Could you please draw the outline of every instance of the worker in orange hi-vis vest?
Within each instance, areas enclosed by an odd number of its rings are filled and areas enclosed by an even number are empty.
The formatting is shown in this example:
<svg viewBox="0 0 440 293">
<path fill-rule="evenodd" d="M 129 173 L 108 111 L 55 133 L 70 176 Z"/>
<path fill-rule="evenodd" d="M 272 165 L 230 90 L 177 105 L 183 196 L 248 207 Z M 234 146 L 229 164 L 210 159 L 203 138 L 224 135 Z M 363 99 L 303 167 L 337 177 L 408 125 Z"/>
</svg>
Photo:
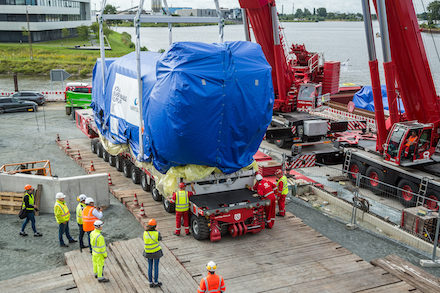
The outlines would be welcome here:
<svg viewBox="0 0 440 293">
<path fill-rule="evenodd" d="M 82 217 L 83 221 L 83 231 L 87 233 L 89 244 L 90 253 L 92 253 L 92 248 L 90 244 L 90 236 L 91 232 L 95 229 L 94 224 L 95 220 L 101 220 L 103 216 L 102 210 L 103 209 L 98 207 L 98 208 L 94 206 L 94 202 L 93 198 L 90 197 L 86 198 L 85 203 L 87 206 L 83 209 L 83 213 Z"/>
<path fill-rule="evenodd" d="M 404 154 L 405 158 L 410 158 L 410 155 L 413 155 L 415 150 L 416 145 L 418 138 L 416 131 L 413 130 L 407 140 L 405 144 Z"/>
<path fill-rule="evenodd" d="M 265 206 L 266 222 L 266 228 L 272 228 L 275 222 L 276 206 L 276 197 L 274 191 L 276 187 L 273 183 L 263 178 L 262 174 L 256 174 L 256 181 L 255 185 L 251 188 L 247 186 L 250 190 L 256 191 L 261 198 L 270 200 L 270 206 Z"/>
<path fill-rule="evenodd" d="M 208 275 L 201 280 L 197 293 L 221 293 L 225 292 L 225 286 L 223 277 L 214 273 L 217 267 L 215 263 L 216 262 L 211 261 L 207 264 L 206 268 L 208 271 Z"/>
<path fill-rule="evenodd" d="M 189 197 L 195 194 L 194 185 L 195 184 L 191 183 L 192 192 L 185 190 L 186 184 L 180 181 L 179 186 L 179 191 L 173 193 L 172 198 L 168 199 L 171 203 L 175 203 L 176 225 L 176 229 L 173 235 L 180 236 L 181 221 L 183 217 L 183 222 L 185 230 L 186 235 L 190 235 L 189 226 Z"/>
<path fill-rule="evenodd" d="M 284 175 L 281 169 L 278 169 L 275 174 L 277 178 L 277 184 L 276 193 L 278 198 L 278 202 L 279 212 L 277 215 L 278 216 L 284 217 L 285 215 L 285 200 L 288 193 L 287 177 Z"/>
</svg>

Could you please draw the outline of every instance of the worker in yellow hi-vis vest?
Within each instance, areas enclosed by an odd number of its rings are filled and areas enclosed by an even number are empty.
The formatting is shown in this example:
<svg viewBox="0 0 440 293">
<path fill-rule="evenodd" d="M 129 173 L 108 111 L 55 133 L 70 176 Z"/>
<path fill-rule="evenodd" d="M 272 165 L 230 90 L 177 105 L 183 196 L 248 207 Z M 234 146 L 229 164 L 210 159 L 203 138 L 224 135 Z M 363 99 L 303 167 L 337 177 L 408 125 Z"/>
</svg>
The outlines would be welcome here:
<svg viewBox="0 0 440 293">
<path fill-rule="evenodd" d="M 285 203 L 286 197 L 288 193 L 288 189 L 287 178 L 283 173 L 281 169 L 280 169 L 276 171 L 277 183 L 276 194 L 278 198 L 278 201 L 279 211 L 277 215 L 278 216 L 284 217 L 285 215 Z"/>
<path fill-rule="evenodd" d="M 95 220 L 94 225 L 95 229 L 91 232 L 90 237 L 90 244 L 92 249 L 92 253 L 93 271 L 95 275 L 99 282 L 108 282 L 109 280 L 103 277 L 103 273 L 104 263 L 107 256 L 106 246 L 104 236 L 102 235 L 103 223 L 101 220 Z"/>
<path fill-rule="evenodd" d="M 194 185 L 195 184 L 191 183 L 192 192 L 185 190 L 186 185 L 184 182 L 180 182 L 178 191 L 173 193 L 172 199 L 168 199 L 171 203 L 175 203 L 176 225 L 176 229 L 173 235 L 180 236 L 181 221 L 182 217 L 185 230 L 186 235 L 190 235 L 189 226 L 189 197 L 195 194 Z"/>
<path fill-rule="evenodd" d="M 150 219 L 147 226 L 146 230 L 143 235 L 144 243 L 144 250 L 143 255 L 148 261 L 148 277 L 149 283 L 151 288 L 159 287 L 163 284 L 158 281 L 159 269 L 159 260 L 163 255 L 163 253 L 159 242 L 162 238 L 160 234 L 156 229 L 157 223 L 155 219 Z M 153 268 L 154 270 L 154 279 L 153 276 Z"/>
<path fill-rule="evenodd" d="M 54 212 L 55 218 L 57 222 L 59 225 L 59 241 L 60 247 L 69 247 L 64 242 L 63 238 L 63 234 L 65 234 L 69 241 L 69 243 L 73 243 L 78 242 L 72 238 L 70 234 L 69 228 L 70 212 L 65 202 L 65 196 L 62 192 L 58 192 L 56 195 L 56 202 L 54 206 Z"/>
</svg>

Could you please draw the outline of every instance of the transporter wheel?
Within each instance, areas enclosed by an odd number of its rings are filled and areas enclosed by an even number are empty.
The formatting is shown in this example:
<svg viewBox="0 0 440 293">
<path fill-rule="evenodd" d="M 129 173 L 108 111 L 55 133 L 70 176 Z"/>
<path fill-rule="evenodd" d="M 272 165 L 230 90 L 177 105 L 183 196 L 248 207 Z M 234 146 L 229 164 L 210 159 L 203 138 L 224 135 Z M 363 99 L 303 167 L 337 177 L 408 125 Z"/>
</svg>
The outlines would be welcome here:
<svg viewBox="0 0 440 293">
<path fill-rule="evenodd" d="M 117 155 L 119 156 L 116 156 L 116 160 L 115 167 L 117 170 L 117 171 L 122 172 L 123 170 L 124 159 L 125 160 L 122 156 Z"/>
<path fill-rule="evenodd" d="M 353 182 L 356 182 L 357 176 L 361 175 L 365 172 L 364 167 L 361 163 L 356 161 L 351 161 L 349 167 L 349 173 L 347 174 L 349 179 Z"/>
<path fill-rule="evenodd" d="M 162 200 L 165 211 L 169 213 L 174 213 L 175 211 L 175 204 L 168 201 L 167 198 L 162 196 Z"/>
<path fill-rule="evenodd" d="M 66 115 L 71 115 L 72 111 L 72 108 L 70 107 L 66 107 L 65 109 Z"/>
<path fill-rule="evenodd" d="M 110 155 L 104 148 L 103 150 L 103 159 L 105 162 L 109 162 Z"/>
<path fill-rule="evenodd" d="M 398 186 L 399 190 L 398 189 L 397 194 L 401 203 L 406 207 L 410 207 L 415 206 L 417 199 L 418 186 L 414 183 L 408 180 L 404 179 L 403 179 L 399 182 Z"/>
<path fill-rule="evenodd" d="M 131 179 L 134 184 L 138 184 L 140 183 L 140 179 L 141 171 L 140 169 L 133 165 L 131 169 Z"/>
<path fill-rule="evenodd" d="M 366 175 L 365 185 L 366 185 L 368 189 L 372 190 L 375 193 L 379 193 L 384 190 L 384 186 L 379 182 L 384 182 L 384 177 L 383 172 L 376 168 L 371 166 L 367 168 Z"/>
<path fill-rule="evenodd" d="M 427 208 L 431 210 L 438 211 L 439 209 L 438 201 L 440 201 L 440 199 L 437 195 L 432 192 L 430 193 L 428 193 L 427 198 L 425 201 L 425 204 Z"/>
<path fill-rule="evenodd" d="M 92 139 L 91 142 L 91 149 L 92 153 L 96 153 L 95 154 L 97 153 L 97 145 L 99 141 L 98 139 Z"/>
<path fill-rule="evenodd" d="M 202 217 L 195 216 L 194 214 L 191 214 L 190 221 L 190 225 L 192 234 L 195 239 L 200 240 L 208 239 L 210 233 L 208 225 L 209 222 L 206 218 Z"/>
<path fill-rule="evenodd" d="M 123 165 L 123 172 L 125 177 L 130 178 L 131 176 L 131 170 L 133 167 L 132 163 L 128 160 L 126 160 L 128 159 L 124 160 Z"/>
<path fill-rule="evenodd" d="M 144 191 L 150 191 L 150 184 L 148 182 L 148 177 L 147 179 L 148 175 L 144 172 L 142 172 L 140 178 L 140 182 L 141 186 Z"/>
<path fill-rule="evenodd" d="M 158 201 L 158 202 L 162 201 L 162 196 L 159 191 L 156 187 L 155 182 L 154 180 L 151 180 L 150 187 L 151 193 L 152 191 L 152 196 L 153 200 Z"/>
<path fill-rule="evenodd" d="M 116 166 L 117 156 L 110 155 L 109 158 L 109 160 L 108 161 L 110 166 L 114 167 Z"/>
<path fill-rule="evenodd" d="M 288 148 L 291 142 L 283 139 L 279 139 L 281 140 L 274 140 L 275 145 L 280 148 Z"/>
<path fill-rule="evenodd" d="M 98 157 L 103 158 L 104 150 L 103 146 L 102 146 L 101 142 L 98 142 L 97 145 L 97 151 L 96 153 Z"/>
</svg>

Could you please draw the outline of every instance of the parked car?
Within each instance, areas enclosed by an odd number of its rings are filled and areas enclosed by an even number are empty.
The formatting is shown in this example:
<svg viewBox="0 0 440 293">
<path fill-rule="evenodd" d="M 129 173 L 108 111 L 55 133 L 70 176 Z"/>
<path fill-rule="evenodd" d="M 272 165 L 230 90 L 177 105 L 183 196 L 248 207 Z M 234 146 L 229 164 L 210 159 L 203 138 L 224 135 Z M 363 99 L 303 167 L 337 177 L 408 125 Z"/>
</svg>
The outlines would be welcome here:
<svg viewBox="0 0 440 293">
<path fill-rule="evenodd" d="M 0 98 L 0 114 L 7 112 L 11 112 L 30 111 L 38 111 L 38 107 L 37 103 L 30 101 L 19 100 L 19 99 L 8 97 L 2 97 L 4 98 Z"/>
<path fill-rule="evenodd" d="M 42 104 L 43 106 L 46 100 L 46 99 L 44 95 L 38 92 L 32 91 L 21 91 L 13 94 L 9 97 L 16 98 L 21 100 L 25 100 L 34 102 L 41 106 Z"/>
</svg>

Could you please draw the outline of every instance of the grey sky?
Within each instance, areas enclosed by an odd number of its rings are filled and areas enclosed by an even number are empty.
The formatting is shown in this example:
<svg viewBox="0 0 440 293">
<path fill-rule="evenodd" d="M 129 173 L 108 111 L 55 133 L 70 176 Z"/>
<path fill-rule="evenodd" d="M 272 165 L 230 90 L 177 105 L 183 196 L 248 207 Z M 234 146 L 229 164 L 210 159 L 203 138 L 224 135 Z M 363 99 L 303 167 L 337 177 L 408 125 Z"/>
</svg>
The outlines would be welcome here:
<svg viewBox="0 0 440 293">
<path fill-rule="evenodd" d="M 323 7 L 332 12 L 361 12 L 361 0 L 276 0 L 278 11 L 281 12 L 283 6 L 285 13 L 291 13 L 293 4 L 294 4 L 295 10 L 299 8 L 307 8 L 311 10 L 314 8 Z M 168 6 L 178 7 L 185 6 L 183 7 L 204 8 L 215 8 L 214 1 L 206 0 L 168 0 Z M 137 5 L 140 1 L 132 0 L 107 0 L 107 3 L 117 6 L 121 9 L 125 9 Z M 230 8 L 239 7 L 239 3 L 238 0 L 219 0 L 220 6 Z M 415 1 L 416 11 L 419 13 L 423 11 L 420 0 Z M 97 0 L 92 0 L 92 9 L 95 8 L 95 3 L 97 8 L 99 10 L 101 1 Z M 151 0 L 144 0 L 144 7 L 147 8 L 151 7 Z M 425 4 L 426 7 L 431 0 L 422 0 Z"/>
</svg>

